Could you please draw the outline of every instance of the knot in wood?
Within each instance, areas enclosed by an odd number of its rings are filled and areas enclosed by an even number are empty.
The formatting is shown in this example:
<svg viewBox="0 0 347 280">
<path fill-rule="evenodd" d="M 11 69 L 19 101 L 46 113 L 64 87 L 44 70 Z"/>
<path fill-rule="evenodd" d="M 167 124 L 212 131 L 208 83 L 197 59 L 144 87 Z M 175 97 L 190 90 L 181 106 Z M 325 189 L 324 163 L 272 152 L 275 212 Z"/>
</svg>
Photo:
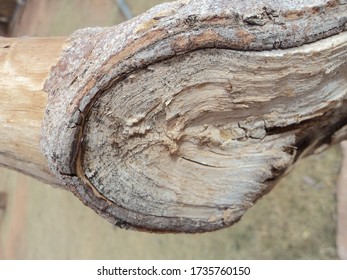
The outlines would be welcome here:
<svg viewBox="0 0 347 280">
<path fill-rule="evenodd" d="M 45 86 L 49 96 L 42 134 L 42 147 L 53 172 L 87 205 L 114 224 L 148 231 L 194 232 L 211 231 L 230 225 L 239 220 L 244 213 L 258 198 L 271 189 L 278 178 L 303 154 L 308 154 L 330 138 L 329 124 L 334 123 L 336 132 L 346 124 L 346 87 L 346 61 L 341 58 L 346 55 L 346 34 L 343 30 L 346 20 L 346 4 L 329 5 L 332 1 L 311 1 L 307 4 L 292 0 L 288 5 L 276 4 L 272 1 L 250 1 L 234 6 L 227 0 L 207 1 L 179 1 L 159 6 L 132 20 L 116 27 L 79 30 L 72 35 L 58 64 L 53 68 Z M 313 11 L 311 3 L 316 3 L 324 12 Z M 341 33 L 332 40 L 320 39 Z M 315 92 L 319 92 L 323 97 L 317 101 Z M 257 15 L 260 10 L 262 18 L 245 15 Z M 317 24 L 324 18 L 325 24 Z"/>
</svg>

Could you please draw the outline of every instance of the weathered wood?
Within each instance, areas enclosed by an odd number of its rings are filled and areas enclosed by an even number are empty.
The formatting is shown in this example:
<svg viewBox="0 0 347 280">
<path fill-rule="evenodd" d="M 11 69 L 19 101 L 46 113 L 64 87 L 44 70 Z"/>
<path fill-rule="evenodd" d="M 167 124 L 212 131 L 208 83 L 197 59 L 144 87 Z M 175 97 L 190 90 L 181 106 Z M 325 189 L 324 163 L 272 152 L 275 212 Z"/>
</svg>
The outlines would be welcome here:
<svg viewBox="0 0 347 280">
<path fill-rule="evenodd" d="M 65 187 L 79 197 L 81 201 L 115 225 L 151 231 L 198 232 L 214 230 L 230 225 L 237 221 L 256 200 L 270 190 L 278 180 L 296 160 L 328 145 L 346 139 L 347 109 L 347 28 L 347 1 L 326 1 L 320 0 L 279 2 L 247 0 L 239 4 L 224 0 L 206 1 L 179 1 L 158 6 L 144 14 L 116 27 L 80 29 L 70 37 L 58 62 L 52 69 L 43 89 L 49 94 L 43 123 L 41 144 L 51 170 Z"/>
<path fill-rule="evenodd" d="M 346 3 L 315 1 L 303 5 L 293 0 L 288 7 L 272 6 L 267 2 L 247 1 L 248 5 L 232 6 L 229 1 L 184 1 L 162 5 L 131 21 L 114 28 L 80 30 L 72 36 L 62 58 L 54 69 L 44 88 L 50 93 L 44 128 L 43 148 L 54 171 L 84 203 L 115 224 L 151 230 L 196 232 L 216 229 L 235 223 L 256 199 L 271 189 L 275 182 L 297 158 L 311 153 L 323 143 L 329 143 L 332 135 L 346 124 L 346 33 L 324 40 L 318 40 L 345 30 Z M 289 50 L 272 50 L 275 48 L 293 48 Z M 300 47 L 303 43 L 313 43 Z"/>
<path fill-rule="evenodd" d="M 8 167 L 37 178 L 51 184 L 59 184 L 58 180 L 49 170 L 46 158 L 42 155 L 39 144 L 41 132 L 41 125 L 44 114 L 47 101 L 47 95 L 43 90 L 43 86 L 51 67 L 58 61 L 65 38 L 25 38 L 21 39 L 5 38 L 0 38 L 0 96 L 1 100 L 0 105 L 0 125 L 1 129 L 0 138 L 0 165 Z"/>
</svg>

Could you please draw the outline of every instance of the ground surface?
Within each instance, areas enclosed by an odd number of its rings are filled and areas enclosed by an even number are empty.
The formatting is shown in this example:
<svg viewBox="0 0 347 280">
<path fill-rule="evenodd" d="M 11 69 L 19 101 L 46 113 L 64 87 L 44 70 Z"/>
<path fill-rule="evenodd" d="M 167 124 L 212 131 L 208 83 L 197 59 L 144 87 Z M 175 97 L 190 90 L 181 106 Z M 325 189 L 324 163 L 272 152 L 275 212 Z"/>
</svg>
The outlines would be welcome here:
<svg viewBox="0 0 347 280">
<path fill-rule="evenodd" d="M 321 154 L 301 161 L 288 176 L 281 181 L 272 192 L 259 201 L 244 217 L 239 223 L 229 228 L 211 233 L 191 235 L 177 235 L 169 234 L 161 235 L 121 230 L 109 224 L 79 202 L 72 194 L 43 184 L 23 175 L 0 168 L 0 191 L 8 193 L 6 209 L 0 209 L 0 258 L 11 259 L 202 259 L 337 259 L 337 252 L 335 244 L 336 226 L 336 210 L 335 187 L 342 157 L 340 147 L 334 147 Z M 116 1 L 108 0 L 28 0 L 28 5 L 21 21 L 13 31 L 16 36 L 63 36 L 85 26 L 102 26 L 116 24 L 125 19 L 117 8 Z M 135 15 L 162 1 L 145 1 L 127 0 Z"/>
</svg>

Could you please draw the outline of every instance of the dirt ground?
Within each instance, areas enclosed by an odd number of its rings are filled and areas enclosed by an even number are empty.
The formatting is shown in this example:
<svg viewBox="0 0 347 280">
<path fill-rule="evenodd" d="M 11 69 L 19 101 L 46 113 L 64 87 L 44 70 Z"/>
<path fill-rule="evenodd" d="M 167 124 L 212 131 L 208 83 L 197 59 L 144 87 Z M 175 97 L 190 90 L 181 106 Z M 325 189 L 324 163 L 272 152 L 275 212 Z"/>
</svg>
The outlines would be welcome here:
<svg viewBox="0 0 347 280">
<path fill-rule="evenodd" d="M 0 209 L 0 258 L 5 259 L 337 259 L 337 253 L 335 241 L 336 231 L 336 182 L 342 158 L 341 149 L 336 146 L 320 154 L 306 159 L 298 163 L 291 173 L 280 182 L 271 193 L 262 198 L 236 225 L 226 229 L 210 233 L 190 235 L 186 234 L 152 234 L 118 229 L 109 224 L 83 205 L 72 194 L 43 184 L 33 179 L 6 169 L 0 169 L 0 191 L 8 193 L 6 209 Z M 21 21 L 14 27 L 13 36 L 63 36 L 85 26 L 103 26 L 117 24 L 125 19 L 116 5 L 116 1 L 108 0 L 29 0 Z M 129 5 L 135 15 L 163 1 L 144 1 L 128 0 Z"/>
</svg>

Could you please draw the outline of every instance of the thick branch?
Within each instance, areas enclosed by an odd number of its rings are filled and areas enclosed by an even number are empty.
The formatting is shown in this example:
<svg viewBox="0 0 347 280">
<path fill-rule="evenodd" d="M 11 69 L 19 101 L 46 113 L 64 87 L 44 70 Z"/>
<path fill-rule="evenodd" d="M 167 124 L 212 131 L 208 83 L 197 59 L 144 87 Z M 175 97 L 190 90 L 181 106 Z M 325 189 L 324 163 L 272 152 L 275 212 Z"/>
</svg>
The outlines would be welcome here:
<svg viewBox="0 0 347 280">
<path fill-rule="evenodd" d="M 275 183 L 298 158 L 308 155 L 320 148 L 346 138 L 347 112 L 347 61 L 346 3 L 342 1 L 292 1 L 288 4 L 249 0 L 238 5 L 227 0 L 209 1 L 175 1 L 158 6 L 142 15 L 116 27 L 80 29 L 70 37 L 58 62 L 52 69 L 44 87 L 49 96 L 42 128 L 41 144 L 51 170 L 63 184 L 86 204 L 112 223 L 124 227 L 155 231 L 194 232 L 214 230 L 230 225 L 240 219 L 245 211 L 260 197 L 271 189 Z M 44 162 L 39 159 L 39 169 L 45 175 Z"/>
<path fill-rule="evenodd" d="M 0 113 L 0 125 L 1 129 L 0 138 L 0 165 L 8 167 L 37 178 L 51 184 L 61 184 L 57 179 L 49 170 L 46 159 L 43 155 L 40 150 L 39 144 L 41 132 L 41 125 L 47 101 L 47 94 L 43 91 L 43 85 L 47 77 L 51 67 L 56 63 L 61 53 L 65 38 L 33 38 L 13 39 L 0 37 Z"/>
</svg>

